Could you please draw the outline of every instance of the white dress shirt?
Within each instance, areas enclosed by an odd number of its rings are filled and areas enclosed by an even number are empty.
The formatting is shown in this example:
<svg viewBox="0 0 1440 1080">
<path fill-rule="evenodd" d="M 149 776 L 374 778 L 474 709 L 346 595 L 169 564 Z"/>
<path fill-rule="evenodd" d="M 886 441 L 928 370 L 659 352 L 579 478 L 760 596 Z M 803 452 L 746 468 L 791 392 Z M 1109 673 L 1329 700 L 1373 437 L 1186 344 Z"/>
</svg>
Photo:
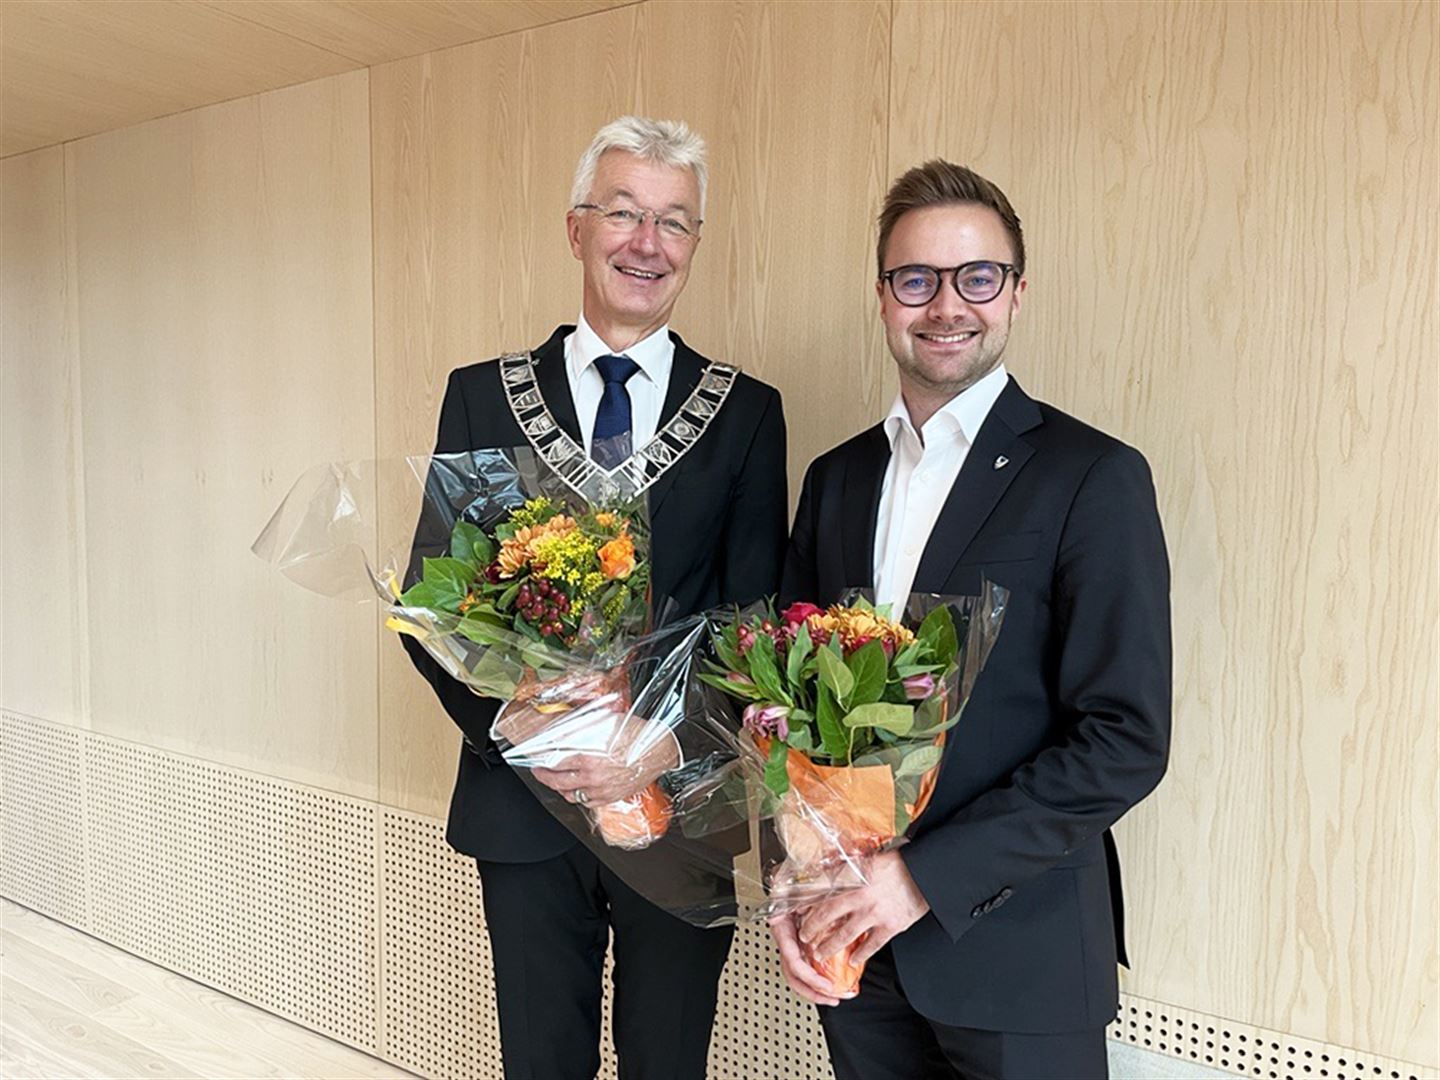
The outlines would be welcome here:
<svg viewBox="0 0 1440 1080">
<path fill-rule="evenodd" d="M 568 381 L 586 454 L 590 453 L 595 421 L 605 382 L 593 362 L 602 355 L 624 355 L 634 361 L 640 370 L 625 383 L 631 402 L 631 450 L 642 449 L 655 436 L 667 390 L 673 361 L 674 346 L 666 324 L 621 353 L 614 353 L 589 325 L 582 314 L 577 321 L 576 330 L 563 340 Z"/>
<path fill-rule="evenodd" d="M 881 492 L 874 545 L 875 594 L 877 604 L 890 604 L 893 617 L 902 616 L 922 554 L 938 517 L 981 426 L 1009 379 L 1003 363 L 951 400 L 927 420 L 918 434 L 913 426 L 902 395 L 898 394 L 883 426 L 892 449 Z"/>
</svg>

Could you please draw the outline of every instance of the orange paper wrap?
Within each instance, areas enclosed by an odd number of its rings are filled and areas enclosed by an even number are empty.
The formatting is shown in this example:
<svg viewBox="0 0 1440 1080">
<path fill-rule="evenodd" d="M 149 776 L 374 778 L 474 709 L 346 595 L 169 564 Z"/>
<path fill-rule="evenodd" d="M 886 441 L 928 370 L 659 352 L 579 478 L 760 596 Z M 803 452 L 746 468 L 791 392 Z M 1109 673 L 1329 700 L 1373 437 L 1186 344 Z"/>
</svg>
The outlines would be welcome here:
<svg viewBox="0 0 1440 1080">
<path fill-rule="evenodd" d="M 880 852 L 895 839 L 895 790 L 893 773 L 889 765 L 828 766 L 815 763 L 798 750 L 789 749 L 786 764 L 791 790 L 782 798 L 775 822 L 787 855 L 788 877 L 797 882 L 822 879 L 842 858 L 836 851 L 837 841 L 846 860 L 860 859 Z M 852 958 L 865 940 L 863 936 L 835 955 L 822 959 L 806 954 L 812 968 L 829 980 L 839 995 L 857 992 L 865 966 Z M 905 807 L 912 822 L 923 811 L 932 796 L 939 770 L 937 766 L 923 774 L 915 802 Z M 762 755 L 768 756 L 771 741 L 765 737 L 755 738 Z M 936 746 L 944 746 L 944 731 L 935 739 Z"/>
</svg>

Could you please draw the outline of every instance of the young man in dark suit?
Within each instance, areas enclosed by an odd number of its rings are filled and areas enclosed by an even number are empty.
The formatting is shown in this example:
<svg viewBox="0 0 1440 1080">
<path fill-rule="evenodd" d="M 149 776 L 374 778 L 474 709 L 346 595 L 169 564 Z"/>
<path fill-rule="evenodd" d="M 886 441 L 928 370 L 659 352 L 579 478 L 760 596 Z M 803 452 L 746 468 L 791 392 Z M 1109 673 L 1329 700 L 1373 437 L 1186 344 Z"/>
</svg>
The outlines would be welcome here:
<svg viewBox="0 0 1440 1080">
<path fill-rule="evenodd" d="M 784 548 L 787 507 L 784 419 L 777 391 L 693 351 L 667 327 L 699 241 L 706 180 L 703 143 L 682 123 L 625 117 L 601 129 L 579 162 L 567 224 L 572 251 L 584 268 L 580 322 L 559 328 L 529 356 L 475 364 L 452 372 L 441 410 L 436 453 L 517 446 L 532 440 L 555 452 L 611 470 L 644 458 L 654 479 L 647 491 L 652 533 L 652 593 L 683 615 L 726 603 L 746 603 L 776 590 Z M 499 703 L 478 697 L 449 676 L 408 636 L 404 645 L 466 737 L 446 832 L 451 845 L 476 859 L 494 962 L 504 1065 L 508 1080 L 589 1080 L 599 1069 L 602 967 L 612 929 L 615 955 L 614 1038 L 622 1078 L 703 1078 L 720 977 L 733 932 L 697 929 L 653 906 L 627 887 L 545 810 L 500 756 L 488 734 Z M 644 776 L 591 757 L 533 774 L 574 803 L 606 803 L 637 791 L 678 762 L 660 756 Z"/>
<path fill-rule="evenodd" d="M 1124 961 L 1119 865 L 1109 826 L 1157 785 L 1166 767 L 1170 731 L 1171 671 L 1168 562 L 1150 472 L 1138 451 L 1026 395 L 1001 360 L 1026 287 L 1023 237 L 1017 216 L 1000 188 L 967 169 L 934 160 L 909 171 L 891 188 L 880 218 L 878 296 L 889 347 L 899 370 L 900 393 L 887 420 L 815 460 L 806 475 L 787 556 L 782 594 L 827 604 L 851 586 L 869 586 L 900 611 L 908 593 L 977 594 L 984 578 L 1010 590 L 1003 628 L 967 709 L 947 742 L 934 796 L 903 847 L 874 859 L 868 885 L 772 924 L 788 982 L 818 1005 L 838 1079 L 1105 1077 L 1105 1027 L 1118 1010 L 1116 960 Z M 802 960 L 801 945 L 827 956 L 863 936 L 868 966 L 858 994 L 844 1001 Z"/>
</svg>

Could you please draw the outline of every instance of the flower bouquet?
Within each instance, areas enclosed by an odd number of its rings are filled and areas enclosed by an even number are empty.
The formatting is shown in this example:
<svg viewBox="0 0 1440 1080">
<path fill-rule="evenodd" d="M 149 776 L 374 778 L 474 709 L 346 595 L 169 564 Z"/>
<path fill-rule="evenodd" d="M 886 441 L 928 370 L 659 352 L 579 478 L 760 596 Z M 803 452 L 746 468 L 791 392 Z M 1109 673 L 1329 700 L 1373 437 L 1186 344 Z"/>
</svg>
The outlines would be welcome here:
<svg viewBox="0 0 1440 1080">
<path fill-rule="evenodd" d="M 739 614 L 719 625 L 710 636 L 714 657 L 700 679 L 742 705 L 739 744 L 763 764 L 760 816 L 772 821 L 781 855 L 764 869 L 772 911 L 801 907 L 844 888 L 864 884 L 866 859 L 900 842 L 909 826 L 925 809 L 934 790 L 948 730 L 956 724 L 1003 619 L 1004 590 L 989 585 L 984 599 L 912 596 L 909 610 L 924 617 L 901 622 L 859 597 L 824 610 L 810 603 L 793 604 L 777 617 L 771 608 Z M 832 958 L 809 962 L 842 993 L 858 988 L 863 966 L 852 961 L 859 942 Z"/>
<path fill-rule="evenodd" d="M 604 504 L 573 491 L 527 447 L 317 467 L 298 481 L 254 544 L 254 551 L 294 580 L 328 596 L 355 592 L 357 581 L 383 600 L 388 628 L 414 638 L 449 674 L 482 696 L 533 705 L 530 709 L 501 710 L 492 734 L 506 750 L 522 747 L 564 717 L 567 727 L 586 726 L 585 752 L 623 754 L 652 737 L 630 713 L 626 655 L 649 629 L 649 533 L 642 502 L 613 494 Z M 668 826 L 668 802 L 656 789 L 616 804 L 587 808 L 588 820 L 609 843 L 644 844 Z M 410 499 L 417 483 L 424 488 L 413 538 L 381 555 L 372 554 L 381 519 L 398 516 L 382 499 Z"/>
</svg>

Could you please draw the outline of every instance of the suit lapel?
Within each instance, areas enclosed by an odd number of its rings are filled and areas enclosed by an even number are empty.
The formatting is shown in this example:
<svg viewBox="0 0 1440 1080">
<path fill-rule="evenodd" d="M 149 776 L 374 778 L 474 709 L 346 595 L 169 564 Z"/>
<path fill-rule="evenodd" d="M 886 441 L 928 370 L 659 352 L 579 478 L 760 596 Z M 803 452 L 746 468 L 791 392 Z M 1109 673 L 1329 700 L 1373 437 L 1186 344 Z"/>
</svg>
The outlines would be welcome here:
<svg viewBox="0 0 1440 1080">
<path fill-rule="evenodd" d="M 674 354 L 665 398 L 657 428 L 657 432 L 673 418 L 698 384 L 706 364 L 705 360 L 687 346 L 676 333 L 670 332 L 674 346 Z M 681 467 L 678 461 L 657 479 L 648 490 L 649 510 L 652 524 L 661 505 L 673 487 L 676 474 Z"/>
<path fill-rule="evenodd" d="M 551 414 L 560 427 L 583 449 L 584 442 L 580 430 L 565 365 L 564 338 L 575 330 L 573 326 L 561 325 L 547 341 L 531 353 L 538 387 Z"/>
<path fill-rule="evenodd" d="M 959 563 L 970 543 L 1035 450 L 1019 436 L 1042 423 L 1038 407 L 1011 377 L 981 427 L 932 530 L 916 572 L 914 591 L 943 592 L 954 567 Z"/>
<path fill-rule="evenodd" d="M 842 497 L 846 508 L 854 508 L 857 512 L 841 512 L 841 536 L 843 565 L 846 587 L 874 587 L 874 543 L 880 496 L 891 453 L 890 446 L 882 425 L 876 425 L 860 437 L 846 461 L 843 479 Z"/>
</svg>

